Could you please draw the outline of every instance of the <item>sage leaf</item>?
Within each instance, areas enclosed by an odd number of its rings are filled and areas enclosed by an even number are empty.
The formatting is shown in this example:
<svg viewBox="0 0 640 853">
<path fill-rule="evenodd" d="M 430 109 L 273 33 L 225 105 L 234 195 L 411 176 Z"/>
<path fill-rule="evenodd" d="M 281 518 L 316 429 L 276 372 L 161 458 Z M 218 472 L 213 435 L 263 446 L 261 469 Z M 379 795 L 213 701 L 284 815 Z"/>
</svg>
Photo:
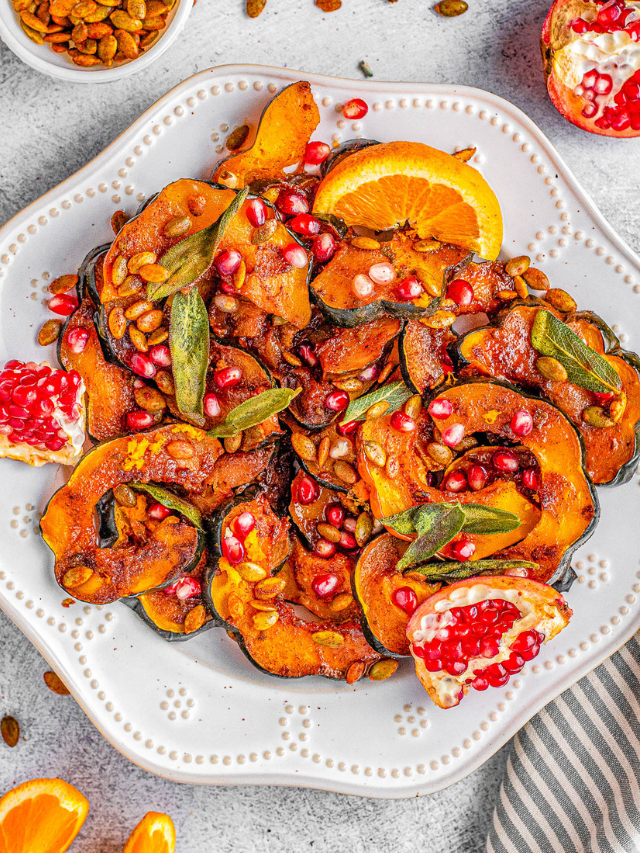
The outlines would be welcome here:
<svg viewBox="0 0 640 853">
<path fill-rule="evenodd" d="M 202 415 L 210 345 L 208 312 L 197 287 L 193 287 L 188 291 L 175 293 L 171 308 L 169 340 L 175 389 L 176 403 L 181 413 Z"/>
<path fill-rule="evenodd" d="M 248 187 L 238 193 L 216 222 L 178 242 L 160 257 L 159 263 L 169 271 L 170 275 L 168 279 L 161 283 L 147 283 L 147 297 L 152 300 L 164 298 L 192 284 L 210 268 L 216 251 L 227 227 L 246 199 L 249 192 Z"/>
<path fill-rule="evenodd" d="M 154 484 L 137 482 L 133 482 L 128 484 L 132 489 L 144 492 L 148 494 L 157 502 L 169 509 L 179 513 L 192 522 L 193 525 L 199 529 L 203 529 L 202 524 L 202 515 L 196 507 L 163 488 Z"/>
<path fill-rule="evenodd" d="M 233 409 L 222 423 L 217 425 L 208 432 L 208 436 L 219 437 L 232 437 L 243 431 L 259 424 L 288 407 L 293 399 L 302 391 L 301 387 L 294 390 L 283 388 L 276 388 L 267 390 L 245 401 Z"/>
<path fill-rule="evenodd" d="M 415 524 L 419 534 L 396 565 L 399 570 L 424 562 L 429 559 L 456 536 L 462 529 L 465 519 L 465 515 L 459 504 L 438 503 L 440 504 L 424 504 L 415 518 Z"/>
<path fill-rule="evenodd" d="M 413 574 L 430 583 L 440 582 L 446 584 L 484 574 L 500 575 L 513 568 L 521 568 L 537 570 L 539 566 L 535 562 L 508 560 L 496 560 L 486 559 L 484 560 L 459 562 L 455 561 L 446 561 L 431 563 L 410 568 L 404 571 L 404 574 Z"/>
<path fill-rule="evenodd" d="M 517 529 L 521 524 L 520 518 L 511 512 L 475 503 L 461 504 L 465 517 L 463 530 L 468 533 L 482 535 L 502 533 Z"/>
<path fill-rule="evenodd" d="M 340 424 L 356 421 L 364 420 L 368 409 L 375 403 L 385 401 L 390 405 L 384 414 L 390 414 L 398 409 L 412 396 L 412 392 L 401 380 L 384 386 L 354 400 L 348 406 Z"/>
<path fill-rule="evenodd" d="M 578 335 L 549 311 L 539 310 L 536 315 L 531 332 L 531 344 L 542 355 L 553 358 L 560 362 L 567 372 L 569 382 L 596 393 L 618 392 L 621 388 L 621 381 L 618 374 L 604 357 L 587 346 Z"/>
<path fill-rule="evenodd" d="M 414 521 L 416 516 L 422 508 L 421 506 L 416 506 L 402 512 L 380 519 L 385 527 L 389 527 L 402 535 L 409 535 L 415 533 L 416 529 Z"/>
</svg>

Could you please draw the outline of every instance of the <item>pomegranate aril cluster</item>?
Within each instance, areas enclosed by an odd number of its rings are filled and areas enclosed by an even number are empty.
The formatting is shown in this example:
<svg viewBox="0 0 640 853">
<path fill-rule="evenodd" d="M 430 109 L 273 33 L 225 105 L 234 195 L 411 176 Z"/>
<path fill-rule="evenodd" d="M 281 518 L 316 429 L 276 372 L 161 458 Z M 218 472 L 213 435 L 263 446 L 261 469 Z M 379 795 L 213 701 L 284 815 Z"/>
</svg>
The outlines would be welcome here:
<svg viewBox="0 0 640 853">
<path fill-rule="evenodd" d="M 82 416 L 80 400 L 83 389 L 82 380 L 78 372 L 53 369 L 46 364 L 39 365 L 34 362 L 23 363 L 13 360 L 8 362 L 0 374 L 0 433 L 15 445 L 21 443 L 55 452 L 61 450 L 70 440 L 60 419 L 60 412 L 65 422 L 78 421 Z"/>
<path fill-rule="evenodd" d="M 445 672 L 451 675 L 460 676 L 467 672 L 470 660 L 481 658 L 491 659 L 499 653 L 503 635 L 510 630 L 521 615 L 516 605 L 504 599 L 498 598 L 483 601 L 477 604 L 451 608 L 449 615 L 450 622 L 438 630 L 432 640 L 422 645 L 413 645 L 413 655 L 422 659 L 428 672 Z M 465 681 L 476 689 L 483 690 L 490 686 L 500 686 L 506 683 L 511 675 L 520 671 L 526 662 L 538 654 L 544 635 L 534 630 L 520 632 L 511 643 L 509 657 L 500 663 L 496 662 L 484 668 L 476 667 Z"/>
<path fill-rule="evenodd" d="M 574 90 L 576 95 L 583 98 L 586 102 L 581 114 L 586 118 L 593 118 L 596 126 L 602 129 L 612 129 L 618 131 L 623 131 L 630 127 L 636 130 L 640 129 L 640 70 L 629 78 L 613 96 L 614 107 L 611 103 L 611 95 L 613 88 L 613 78 L 608 74 L 599 72 L 593 68 L 584 75 L 581 82 Z M 640 37 L 640 22 L 637 36 Z"/>
<path fill-rule="evenodd" d="M 248 511 L 244 511 L 235 518 L 225 533 L 222 542 L 222 546 L 223 556 L 231 563 L 235 565 L 243 561 L 246 556 L 246 552 L 244 541 L 247 535 L 254 529 L 256 521 L 252 513 Z"/>
<path fill-rule="evenodd" d="M 600 34 L 626 30 L 631 38 L 637 41 L 640 36 L 637 17 L 635 19 L 635 8 L 627 6 L 625 0 L 610 0 L 601 6 L 594 20 L 588 21 L 581 17 L 572 20 L 569 25 L 572 30 L 580 35 L 589 32 Z M 632 23 L 627 27 L 628 20 L 632 16 Z"/>
<path fill-rule="evenodd" d="M 314 549 L 317 555 L 325 559 L 329 559 L 335 555 L 337 546 L 344 550 L 349 551 L 356 549 L 358 545 L 354 535 L 356 527 L 356 518 L 346 513 L 345 508 L 339 503 L 334 503 L 326 506 L 325 515 L 326 522 L 338 531 L 341 538 L 335 543 L 323 537 L 316 542 Z M 306 478 L 311 482 L 316 483 L 310 478 Z M 299 485 L 300 494 L 300 487 L 304 481 L 303 479 Z"/>
</svg>

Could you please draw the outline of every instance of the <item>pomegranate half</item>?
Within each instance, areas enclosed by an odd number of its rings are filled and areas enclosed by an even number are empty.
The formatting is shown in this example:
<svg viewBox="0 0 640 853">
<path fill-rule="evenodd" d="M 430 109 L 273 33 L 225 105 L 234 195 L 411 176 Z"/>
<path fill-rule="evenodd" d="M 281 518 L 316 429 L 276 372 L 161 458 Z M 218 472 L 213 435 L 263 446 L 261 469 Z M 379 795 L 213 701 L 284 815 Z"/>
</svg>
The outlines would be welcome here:
<svg viewBox="0 0 640 853">
<path fill-rule="evenodd" d="M 446 709 L 458 704 L 471 687 L 480 690 L 503 685 L 539 652 L 541 645 L 556 635 L 567 625 L 572 613 L 560 593 L 548 585 L 528 579 L 503 576 L 487 576 L 458 581 L 431 596 L 415 611 L 406 628 L 418 678 L 435 704 Z"/>
<path fill-rule="evenodd" d="M 640 137 L 640 6 L 633 0 L 554 0 L 542 28 L 541 45 L 546 83 L 551 100 L 564 117 L 582 129 L 605 136 L 624 137 Z"/>
</svg>

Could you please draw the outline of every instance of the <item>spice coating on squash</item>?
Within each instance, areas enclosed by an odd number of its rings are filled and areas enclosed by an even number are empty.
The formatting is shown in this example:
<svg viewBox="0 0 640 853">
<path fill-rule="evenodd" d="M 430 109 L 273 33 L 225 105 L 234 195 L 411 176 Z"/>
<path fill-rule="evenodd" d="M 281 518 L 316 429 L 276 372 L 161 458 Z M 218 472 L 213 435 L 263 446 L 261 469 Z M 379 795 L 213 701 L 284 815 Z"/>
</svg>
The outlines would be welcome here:
<svg viewBox="0 0 640 853">
<path fill-rule="evenodd" d="M 413 392 L 421 394 L 438 384 L 451 369 L 450 359 L 446 352 L 447 346 L 457 338 L 449 329 L 431 329 L 418 321 L 408 320 L 401 333 L 398 346 L 402 376 L 405 383 Z"/>
</svg>

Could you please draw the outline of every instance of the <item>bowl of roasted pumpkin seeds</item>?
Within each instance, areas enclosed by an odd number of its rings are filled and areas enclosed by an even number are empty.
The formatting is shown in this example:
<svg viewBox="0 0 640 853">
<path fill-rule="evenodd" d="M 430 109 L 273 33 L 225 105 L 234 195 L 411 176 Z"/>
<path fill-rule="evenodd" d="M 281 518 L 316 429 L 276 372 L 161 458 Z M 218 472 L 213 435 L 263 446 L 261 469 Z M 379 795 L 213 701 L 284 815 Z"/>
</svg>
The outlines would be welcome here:
<svg viewBox="0 0 640 853">
<path fill-rule="evenodd" d="M 0 36 L 10 49 L 35 69 L 54 77 L 75 82 L 108 82 L 120 79 L 146 67 L 164 53 L 179 34 L 193 6 L 192 0 L 0 0 Z"/>
</svg>

